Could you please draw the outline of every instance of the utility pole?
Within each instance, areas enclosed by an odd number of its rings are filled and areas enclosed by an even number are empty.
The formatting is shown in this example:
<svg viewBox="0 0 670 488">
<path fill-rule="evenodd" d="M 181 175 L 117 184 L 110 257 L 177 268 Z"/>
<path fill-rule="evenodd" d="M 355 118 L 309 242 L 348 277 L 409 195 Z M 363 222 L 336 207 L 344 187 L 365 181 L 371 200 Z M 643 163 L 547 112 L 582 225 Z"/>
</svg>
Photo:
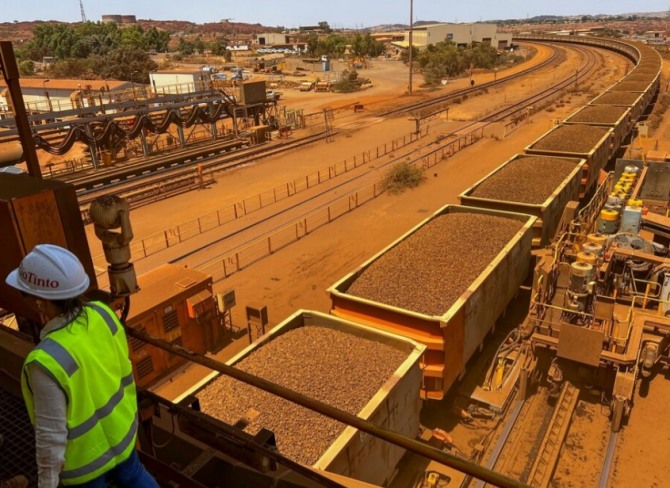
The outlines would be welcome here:
<svg viewBox="0 0 670 488">
<path fill-rule="evenodd" d="M 412 78 L 413 74 L 412 72 L 413 56 L 413 0 L 410 0 L 410 15 L 409 38 L 409 86 L 408 90 L 409 94 L 413 94 L 413 82 Z"/>
<path fill-rule="evenodd" d="M 80 6 L 81 17 L 81 21 L 84 23 L 88 21 L 87 20 L 84 8 L 83 1 L 84 0 L 79 0 Z"/>
</svg>

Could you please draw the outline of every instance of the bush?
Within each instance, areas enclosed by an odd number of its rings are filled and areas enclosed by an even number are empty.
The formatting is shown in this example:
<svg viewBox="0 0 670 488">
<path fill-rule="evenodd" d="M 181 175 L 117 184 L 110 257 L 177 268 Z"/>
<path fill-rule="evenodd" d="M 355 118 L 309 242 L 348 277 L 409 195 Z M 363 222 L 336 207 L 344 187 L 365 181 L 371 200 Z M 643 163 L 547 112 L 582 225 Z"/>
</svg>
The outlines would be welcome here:
<svg viewBox="0 0 670 488">
<path fill-rule="evenodd" d="M 361 85 L 357 81 L 358 77 L 358 73 L 354 70 L 351 71 L 345 70 L 342 75 L 342 78 L 332 85 L 332 91 L 336 92 L 347 93 L 359 90 Z"/>
<path fill-rule="evenodd" d="M 18 68 L 19 66 L 19 72 L 21 76 L 31 76 L 35 74 L 35 66 L 33 61 L 29 60 L 24 60 L 19 63 Z"/>
<path fill-rule="evenodd" d="M 422 170 L 406 162 L 401 162 L 392 167 L 385 177 L 383 183 L 383 189 L 392 194 L 400 194 L 407 188 L 415 188 L 425 179 Z"/>
</svg>

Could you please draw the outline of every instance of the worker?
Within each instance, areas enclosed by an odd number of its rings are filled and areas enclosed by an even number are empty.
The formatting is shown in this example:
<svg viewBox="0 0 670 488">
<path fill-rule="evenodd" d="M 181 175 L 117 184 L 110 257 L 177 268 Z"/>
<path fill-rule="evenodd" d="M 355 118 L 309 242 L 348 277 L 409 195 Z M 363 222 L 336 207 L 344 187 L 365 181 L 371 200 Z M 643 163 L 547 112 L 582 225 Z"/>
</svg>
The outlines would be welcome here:
<svg viewBox="0 0 670 488">
<path fill-rule="evenodd" d="M 26 356 L 21 379 L 22 389 L 29 416 L 35 430 L 39 488 L 54 488 L 61 483 L 65 486 L 106 487 L 109 480 L 122 487 L 159 487 L 140 462 L 135 448 L 138 416 L 136 391 L 125 332 L 114 312 L 102 302 L 84 302 L 80 296 L 89 288 L 89 279 L 80 261 L 70 251 L 54 245 L 44 244 L 36 246 L 6 278 L 6 283 L 21 292 L 29 306 L 38 314 L 44 325 L 40 332 L 40 343 Z"/>
</svg>

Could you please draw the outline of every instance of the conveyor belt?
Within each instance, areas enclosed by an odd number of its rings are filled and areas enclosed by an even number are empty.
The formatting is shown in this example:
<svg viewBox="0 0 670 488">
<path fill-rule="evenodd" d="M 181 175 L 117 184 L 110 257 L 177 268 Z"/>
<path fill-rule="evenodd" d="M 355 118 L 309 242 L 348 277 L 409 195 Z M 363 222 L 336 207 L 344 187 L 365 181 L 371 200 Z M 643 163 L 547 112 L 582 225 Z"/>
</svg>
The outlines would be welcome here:
<svg viewBox="0 0 670 488">
<path fill-rule="evenodd" d="M 0 480 L 3 481 L 17 475 L 25 475 L 30 481 L 30 487 L 37 487 L 37 469 L 35 459 L 35 447 L 34 432 L 29 420 L 23 401 L 0 388 L 0 433 L 4 438 L 4 442 L 0 449 Z"/>
</svg>

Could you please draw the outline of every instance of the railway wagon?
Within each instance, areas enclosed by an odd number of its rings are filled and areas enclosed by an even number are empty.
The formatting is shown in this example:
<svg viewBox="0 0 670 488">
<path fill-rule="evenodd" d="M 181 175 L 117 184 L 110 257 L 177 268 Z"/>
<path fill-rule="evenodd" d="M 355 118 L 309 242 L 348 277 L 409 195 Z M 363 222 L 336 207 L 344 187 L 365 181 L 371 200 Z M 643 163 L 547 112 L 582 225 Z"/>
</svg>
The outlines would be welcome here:
<svg viewBox="0 0 670 488">
<path fill-rule="evenodd" d="M 613 129 L 582 124 L 559 124 L 525 148 L 525 154 L 555 157 L 563 157 L 585 159 L 580 188 L 580 199 L 597 183 L 599 173 L 606 165 L 613 151 Z"/>
<path fill-rule="evenodd" d="M 636 122 L 644 112 L 646 108 L 642 93 L 611 91 L 612 90 L 605 92 L 591 101 L 589 105 L 601 105 L 625 107 L 630 108 L 631 119 Z"/>
<path fill-rule="evenodd" d="M 440 400 L 459 377 L 464 373 L 467 362 L 482 345 L 485 338 L 526 277 L 529 268 L 533 226 L 536 218 L 529 215 L 456 205 L 447 205 L 406 233 L 328 289 L 332 301 L 331 314 L 348 320 L 407 337 L 427 346 L 422 363 L 421 399 Z M 435 257 L 418 240 L 423 232 L 446 216 L 455 216 L 459 219 L 501 219 L 512 222 L 516 228 L 504 244 L 490 252 L 491 258 L 481 264 L 481 270 L 472 269 L 473 280 L 459 276 L 462 290 L 453 291 L 448 303 L 435 305 L 450 288 L 451 283 L 429 284 L 428 279 L 434 280 L 435 274 L 443 276 L 447 265 L 442 261 L 431 266 L 431 259 Z M 431 296 L 431 309 L 441 309 L 437 312 L 417 311 L 418 306 L 397 306 L 387 300 L 366 298 L 352 292 L 352 287 L 369 271 L 389 257 L 402 251 L 419 261 L 415 266 L 406 261 L 403 268 L 391 269 L 387 277 L 383 271 L 380 277 L 382 282 L 394 287 L 401 297 L 418 296 Z M 460 263 L 469 258 L 467 252 L 487 242 L 486 228 L 478 230 L 473 242 L 458 242 L 456 237 L 444 234 L 434 235 L 430 242 L 434 248 Z M 399 285 L 399 276 L 415 273 L 418 277 L 415 281 Z M 465 246 L 466 251 L 453 251 L 455 246 Z"/>
<path fill-rule="evenodd" d="M 361 401 L 362 409 L 350 412 L 377 425 L 413 438 L 419 434 L 421 402 L 419 395 L 421 379 L 420 360 L 426 347 L 403 337 L 314 311 L 298 310 L 228 361 L 228 365 L 237 367 L 337 407 L 348 410 L 355 387 L 353 381 L 365 382 L 371 378 L 364 370 L 375 370 L 376 364 L 368 364 L 391 352 L 395 355 L 395 366 L 387 368 L 388 376 L 374 378 L 380 388 L 367 388 L 373 393 Z M 321 416 L 299 418 L 312 413 L 306 410 L 275 410 L 277 402 L 294 405 L 267 394 L 265 399 L 255 396 L 248 406 L 235 400 L 223 404 L 227 414 L 233 418 L 221 419 L 230 423 L 245 417 L 249 420 L 259 413 L 257 427 L 264 426 L 275 433 L 278 450 L 289 457 L 294 457 L 292 453 L 315 452 L 307 443 L 318 441 L 324 430 L 317 423 L 332 422 L 325 429 L 334 440 L 320 443 L 316 462 L 306 462 L 302 459 L 293 459 L 314 468 L 379 486 L 386 486 L 396 472 L 396 467 L 406 450 L 362 433 L 350 426 L 341 428 L 336 422 Z M 214 371 L 175 401 L 194 395 L 200 400 L 203 412 L 218 417 L 215 412 L 209 411 L 213 401 L 205 399 L 206 390 L 220 381 L 234 381 Z M 296 343 L 302 341 L 313 345 L 314 334 L 328 338 L 320 341 L 323 348 L 313 347 L 309 352 L 310 360 L 305 359 L 304 345 L 302 354 L 295 354 Z M 232 395 L 247 398 L 243 390 L 225 383 L 220 397 Z M 303 434 L 289 436 L 285 419 L 292 412 L 298 412 L 290 428 Z M 332 354 L 329 345 L 337 351 L 343 347 L 334 343 L 344 341 L 351 356 Z M 280 428 L 276 429 L 266 421 L 264 415 L 274 415 Z M 332 389 L 340 389 L 348 398 L 330 398 Z M 296 373 L 288 379 L 280 369 L 291 369 Z M 319 372 L 308 368 L 318 363 Z M 289 336 L 297 333 L 311 334 L 308 336 Z M 337 338 L 324 345 L 333 335 L 337 333 Z"/>
<path fill-rule="evenodd" d="M 634 126 L 635 121 L 632 116 L 630 107 L 622 106 L 592 105 L 587 105 L 579 110 L 563 121 L 564 124 L 584 124 L 613 129 L 612 138 L 612 155 L 615 154 L 625 138 Z"/>
<path fill-rule="evenodd" d="M 537 218 L 532 229 L 532 248 L 542 247 L 550 243 L 558 227 L 565 207 L 569 201 L 578 199 L 581 180 L 585 159 L 529 156 L 525 155 L 515 155 L 507 161 L 459 195 L 460 203 L 466 206 L 484 208 L 531 215 Z"/>
<path fill-rule="evenodd" d="M 642 103 L 645 109 L 650 103 L 657 91 L 658 86 L 653 83 L 654 79 L 650 79 L 643 81 L 627 81 L 625 79 L 611 87 L 612 91 L 624 92 L 641 93 L 642 95 Z"/>
</svg>

